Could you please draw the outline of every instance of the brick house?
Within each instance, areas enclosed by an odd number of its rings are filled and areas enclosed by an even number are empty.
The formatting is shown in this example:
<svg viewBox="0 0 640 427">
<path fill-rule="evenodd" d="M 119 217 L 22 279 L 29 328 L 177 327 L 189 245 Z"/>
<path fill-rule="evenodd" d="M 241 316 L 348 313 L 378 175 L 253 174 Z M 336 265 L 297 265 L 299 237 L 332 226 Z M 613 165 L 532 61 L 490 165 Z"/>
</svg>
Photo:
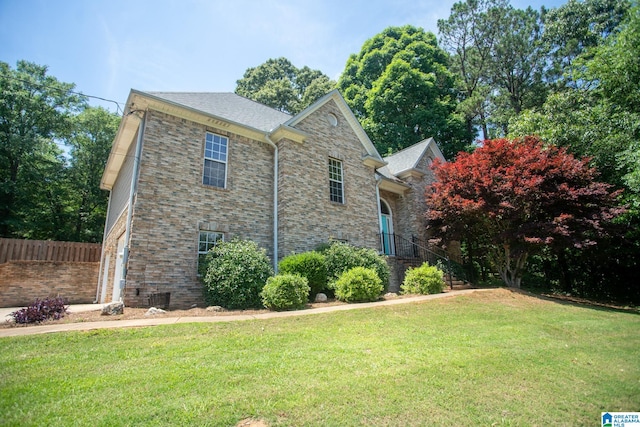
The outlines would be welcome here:
<svg viewBox="0 0 640 427">
<path fill-rule="evenodd" d="M 338 91 L 331 92 L 297 115 L 293 116 L 231 93 L 185 93 L 143 92 L 132 90 L 101 181 L 101 187 L 110 192 L 97 294 L 101 302 L 123 299 L 128 306 L 147 306 L 150 294 L 171 292 L 171 307 L 183 308 L 204 302 L 198 275 L 198 259 L 218 240 L 229 240 L 235 236 L 252 240 L 265 249 L 274 263 L 290 253 L 310 250 L 333 238 L 359 246 L 374 248 L 393 256 L 396 235 L 425 239 L 424 210 L 424 185 L 432 178 L 429 163 L 442 155 L 431 138 L 384 159 L 379 154 Z"/>
</svg>

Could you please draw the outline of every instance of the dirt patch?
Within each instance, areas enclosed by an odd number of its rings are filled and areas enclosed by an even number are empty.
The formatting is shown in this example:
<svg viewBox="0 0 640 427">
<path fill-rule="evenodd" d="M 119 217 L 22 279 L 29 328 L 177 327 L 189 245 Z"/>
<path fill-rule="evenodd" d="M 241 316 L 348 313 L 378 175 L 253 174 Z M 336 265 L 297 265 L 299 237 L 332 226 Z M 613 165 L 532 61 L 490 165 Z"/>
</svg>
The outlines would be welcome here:
<svg viewBox="0 0 640 427">
<path fill-rule="evenodd" d="M 545 304 L 549 302 L 561 302 L 596 307 L 639 313 L 640 307 L 626 306 L 610 302 L 600 302 L 587 299 L 559 294 L 537 294 L 525 290 L 513 288 L 496 288 L 491 292 L 474 293 L 472 296 L 475 300 L 487 302 L 494 302 L 506 305 L 512 305 L 516 306 L 525 303 L 528 305 L 537 304 Z"/>
<path fill-rule="evenodd" d="M 268 424 L 263 420 L 257 419 L 259 420 L 253 419 L 246 419 L 239 421 L 236 425 L 236 427 L 268 427 Z"/>
</svg>

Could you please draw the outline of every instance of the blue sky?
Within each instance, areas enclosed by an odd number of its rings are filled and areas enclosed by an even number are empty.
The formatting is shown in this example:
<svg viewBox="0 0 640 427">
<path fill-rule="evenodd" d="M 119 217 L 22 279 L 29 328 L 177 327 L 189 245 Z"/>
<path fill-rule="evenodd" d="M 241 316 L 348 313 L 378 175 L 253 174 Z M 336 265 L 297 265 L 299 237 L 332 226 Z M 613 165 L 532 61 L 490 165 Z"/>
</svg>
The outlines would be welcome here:
<svg viewBox="0 0 640 427">
<path fill-rule="evenodd" d="M 194 91 L 231 92 L 247 68 L 259 65 L 270 58 L 285 57 L 298 67 L 307 66 L 319 70 L 336 80 L 342 71 L 350 54 L 359 52 L 364 41 L 388 27 L 409 24 L 437 33 L 437 20 L 447 18 L 454 0 L 312 0 L 108 0 L 0 0 L 0 60 L 15 67 L 16 61 L 23 59 L 49 67 L 49 73 L 62 81 L 76 84 L 76 90 L 86 94 L 114 100 L 124 104 L 131 88 L 153 91 Z M 511 0 L 512 5 L 519 8 L 557 7 L 567 0 Z M 92 100 L 91 105 L 102 105 L 115 112 L 113 104 Z"/>
</svg>

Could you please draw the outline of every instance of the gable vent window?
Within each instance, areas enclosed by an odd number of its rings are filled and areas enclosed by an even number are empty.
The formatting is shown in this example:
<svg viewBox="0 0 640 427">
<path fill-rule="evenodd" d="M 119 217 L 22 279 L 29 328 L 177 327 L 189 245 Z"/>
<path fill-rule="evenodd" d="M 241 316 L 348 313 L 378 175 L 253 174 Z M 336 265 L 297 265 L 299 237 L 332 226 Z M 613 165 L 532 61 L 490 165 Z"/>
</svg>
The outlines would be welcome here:
<svg viewBox="0 0 640 427">
<path fill-rule="evenodd" d="M 203 177 L 203 184 L 220 188 L 226 188 L 227 164 L 228 138 L 222 136 L 206 132 Z"/>
<path fill-rule="evenodd" d="M 343 169 L 342 161 L 330 158 L 329 161 L 329 178 L 330 200 L 332 202 L 343 204 L 344 202 L 344 192 Z"/>
</svg>

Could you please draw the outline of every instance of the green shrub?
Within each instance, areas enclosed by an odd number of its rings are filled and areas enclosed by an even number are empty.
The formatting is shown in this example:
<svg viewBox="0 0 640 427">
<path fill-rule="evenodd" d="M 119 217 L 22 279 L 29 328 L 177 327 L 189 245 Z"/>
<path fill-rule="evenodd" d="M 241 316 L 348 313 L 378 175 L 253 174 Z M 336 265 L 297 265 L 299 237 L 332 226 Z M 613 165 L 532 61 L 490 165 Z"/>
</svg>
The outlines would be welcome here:
<svg viewBox="0 0 640 427">
<path fill-rule="evenodd" d="M 297 274 L 307 279 L 310 288 L 309 297 L 310 301 L 316 294 L 321 292 L 327 288 L 327 270 L 325 258 L 322 254 L 314 251 L 298 254 L 290 255 L 282 259 L 278 265 L 279 273 L 286 274 Z"/>
<path fill-rule="evenodd" d="M 255 242 L 245 240 L 235 239 L 229 242 L 220 242 L 207 253 L 207 271 L 203 280 L 205 291 L 205 297 L 208 304 L 221 306 L 230 309 L 261 308 L 262 304 L 260 294 L 268 278 L 273 275 L 273 269 L 264 249 L 259 248 Z"/>
<path fill-rule="evenodd" d="M 342 274 L 334 284 L 335 296 L 340 300 L 347 302 L 355 302 L 374 301 L 378 299 L 384 288 L 378 275 L 374 269 L 362 267 L 355 267 Z"/>
<path fill-rule="evenodd" d="M 385 257 L 380 255 L 375 249 L 359 248 L 345 243 L 335 242 L 324 252 L 330 286 L 343 273 L 355 267 L 362 267 L 374 269 L 386 290 L 388 286 L 390 272 Z"/>
<path fill-rule="evenodd" d="M 262 301 L 265 307 L 271 310 L 289 310 L 303 308 L 307 300 L 310 288 L 307 279 L 299 275 L 289 274 L 280 274 L 268 279 L 261 293 Z"/>
<path fill-rule="evenodd" d="M 443 271 L 435 266 L 430 266 L 427 262 L 418 267 L 407 270 L 401 289 L 402 293 L 409 294 L 430 294 L 441 293 L 445 286 L 444 276 Z"/>
<path fill-rule="evenodd" d="M 317 245 L 314 250 L 316 252 L 323 254 L 329 249 L 334 242 L 328 241 L 329 242 L 324 242 Z"/>
</svg>

